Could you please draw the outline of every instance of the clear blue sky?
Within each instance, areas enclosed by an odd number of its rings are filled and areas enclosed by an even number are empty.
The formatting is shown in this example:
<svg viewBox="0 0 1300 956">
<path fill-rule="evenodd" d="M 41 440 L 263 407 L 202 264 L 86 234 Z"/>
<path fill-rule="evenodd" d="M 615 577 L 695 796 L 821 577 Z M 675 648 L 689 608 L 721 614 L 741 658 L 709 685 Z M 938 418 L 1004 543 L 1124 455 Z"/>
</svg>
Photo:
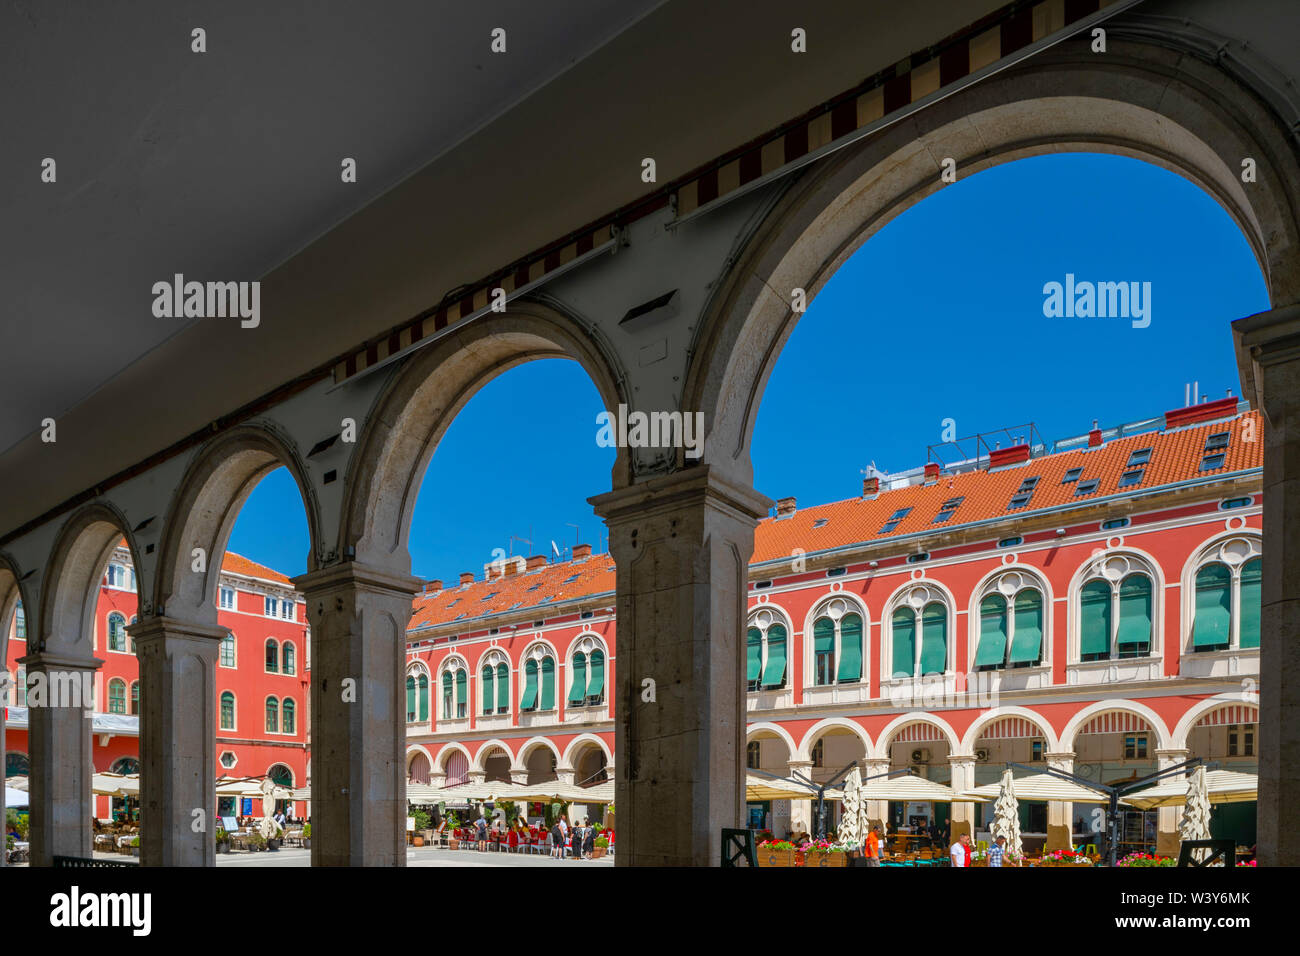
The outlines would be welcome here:
<svg viewBox="0 0 1300 956">
<path fill-rule="evenodd" d="M 943 419 L 954 418 L 958 436 L 1034 421 L 1046 441 L 1085 432 L 1096 418 L 1103 426 L 1150 417 L 1183 404 L 1184 384 L 1196 380 L 1209 399 L 1240 391 L 1228 322 L 1269 307 L 1263 278 L 1244 236 L 1217 203 L 1186 180 L 1137 160 L 1072 153 L 1022 160 L 962 179 L 887 224 L 846 263 L 810 305 L 779 358 L 760 407 L 752 451 L 757 489 L 772 497 L 795 495 L 804 506 L 858 495 L 863 468 L 872 461 L 883 470 L 898 471 L 925 463 L 927 445 L 940 442 Z M 577 363 L 547 359 L 519 367 L 495 379 L 471 400 L 444 437 L 422 486 L 412 533 L 413 573 L 450 580 L 491 560 L 495 547 L 514 554 L 550 553 L 552 539 L 563 548 L 576 539 L 601 547 L 604 529 L 585 499 L 608 488 L 614 450 L 595 446 L 598 394 Z M 305 571 L 307 537 L 300 497 L 282 468 L 254 489 L 232 533 L 230 548 L 289 574 Z M 1151 324 L 1142 329 L 1123 319 L 1043 317 L 1044 283 L 1064 282 L 1067 271 L 1082 280 L 1151 282 Z"/>
</svg>

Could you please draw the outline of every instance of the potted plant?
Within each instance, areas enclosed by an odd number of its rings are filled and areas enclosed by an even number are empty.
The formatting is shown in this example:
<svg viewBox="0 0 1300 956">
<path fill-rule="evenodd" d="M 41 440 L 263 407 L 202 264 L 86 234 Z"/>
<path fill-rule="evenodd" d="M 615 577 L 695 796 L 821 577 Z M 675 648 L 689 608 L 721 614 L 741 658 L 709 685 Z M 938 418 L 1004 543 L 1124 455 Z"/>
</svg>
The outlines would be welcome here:
<svg viewBox="0 0 1300 956">
<path fill-rule="evenodd" d="M 759 867 L 793 867 L 795 863 L 795 845 L 788 841 L 769 840 L 758 844 L 756 856 Z"/>
<path fill-rule="evenodd" d="M 309 849 L 311 845 L 311 831 L 312 827 L 310 823 L 308 823 L 303 826 L 302 841 L 303 847 Z"/>
<path fill-rule="evenodd" d="M 417 808 L 412 815 L 414 819 L 414 834 L 412 839 L 413 845 L 418 847 L 426 844 L 429 841 L 430 825 L 431 820 L 429 814 L 425 811 Z"/>
<path fill-rule="evenodd" d="M 264 851 L 267 847 L 267 841 L 260 833 L 255 830 L 249 834 L 247 839 L 250 850 L 257 851 Z"/>
<path fill-rule="evenodd" d="M 219 825 L 216 830 L 215 845 L 215 852 L 219 854 L 224 853 L 228 854 L 230 850 L 230 835 L 223 827 Z"/>
<path fill-rule="evenodd" d="M 600 835 L 595 838 L 593 846 L 593 859 L 597 859 L 605 856 L 608 848 L 609 842 L 607 837 Z"/>
<path fill-rule="evenodd" d="M 130 845 L 130 850 L 133 857 L 139 857 L 139 848 L 140 842 L 138 836 L 132 838 Z"/>
<path fill-rule="evenodd" d="M 1128 855 L 1116 861 L 1116 866 L 1129 868 L 1134 867 L 1176 867 L 1176 860 L 1171 857 L 1164 857 L 1137 852 Z"/>
<path fill-rule="evenodd" d="M 826 867 L 837 866 L 842 867 L 847 865 L 847 856 L 844 848 L 838 847 L 826 840 L 815 840 L 805 844 L 801 847 L 804 857 L 804 866 L 809 867 Z"/>
</svg>

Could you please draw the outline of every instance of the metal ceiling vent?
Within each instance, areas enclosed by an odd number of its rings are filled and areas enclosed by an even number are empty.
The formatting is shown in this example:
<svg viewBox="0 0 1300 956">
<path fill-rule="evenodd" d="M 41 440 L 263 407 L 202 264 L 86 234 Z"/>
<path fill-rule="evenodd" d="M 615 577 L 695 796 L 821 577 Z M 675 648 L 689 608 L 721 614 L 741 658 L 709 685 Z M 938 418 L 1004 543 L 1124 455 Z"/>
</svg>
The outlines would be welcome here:
<svg viewBox="0 0 1300 956">
<path fill-rule="evenodd" d="M 678 290 L 674 289 L 629 310 L 619 322 L 619 326 L 629 332 L 635 332 L 674 316 L 679 312 L 681 298 Z"/>
</svg>

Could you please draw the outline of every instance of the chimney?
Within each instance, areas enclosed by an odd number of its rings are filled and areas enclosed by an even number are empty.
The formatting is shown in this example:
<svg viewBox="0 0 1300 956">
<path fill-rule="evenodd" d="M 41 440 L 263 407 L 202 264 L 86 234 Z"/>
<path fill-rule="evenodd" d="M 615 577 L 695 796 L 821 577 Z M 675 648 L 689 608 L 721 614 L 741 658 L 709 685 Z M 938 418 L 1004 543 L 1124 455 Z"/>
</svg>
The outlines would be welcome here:
<svg viewBox="0 0 1300 956">
<path fill-rule="evenodd" d="M 934 462 L 929 462 L 924 467 L 924 484 L 933 484 L 937 482 L 940 472 L 940 467 L 938 463 Z"/>
<path fill-rule="evenodd" d="M 1004 449 L 995 449 L 990 454 L 989 467 L 994 468 L 1028 461 L 1030 457 L 1030 446 L 1026 443 L 1008 446 Z"/>
<path fill-rule="evenodd" d="M 863 479 L 863 497 L 869 497 L 878 494 L 879 490 L 879 477 L 875 476 Z"/>
<path fill-rule="evenodd" d="M 796 497 L 786 497 L 777 500 L 776 512 L 778 517 L 788 516 L 793 514 L 796 509 Z"/>
<path fill-rule="evenodd" d="M 460 584 L 464 585 L 469 584 L 474 582 L 474 576 L 473 572 L 462 572 L 460 575 Z"/>
<path fill-rule="evenodd" d="M 1098 421 L 1094 419 L 1092 428 L 1088 434 L 1088 447 L 1098 447 L 1102 445 L 1102 433 L 1098 426 Z"/>
<path fill-rule="evenodd" d="M 545 555 L 536 555 L 528 557 L 526 564 L 526 569 L 530 571 L 545 566 L 547 563 L 547 559 Z"/>
<path fill-rule="evenodd" d="M 524 568 L 526 563 L 523 556 L 514 556 L 506 559 L 502 576 L 511 576 L 520 573 Z M 543 563 L 546 561 L 543 556 Z"/>
<path fill-rule="evenodd" d="M 426 592 L 439 591 L 443 589 L 443 581 L 439 579 L 435 579 L 427 582 L 426 587 Z"/>
<path fill-rule="evenodd" d="M 581 558 L 585 558 L 590 556 L 592 552 L 592 546 L 589 544 L 575 544 L 572 550 L 572 556 L 574 559 Z"/>
<path fill-rule="evenodd" d="M 1231 396 L 1213 401 L 1206 401 L 1179 409 L 1165 412 L 1165 429 L 1171 429 L 1201 421 L 1207 421 L 1230 417 L 1236 413 L 1237 400 Z"/>
</svg>

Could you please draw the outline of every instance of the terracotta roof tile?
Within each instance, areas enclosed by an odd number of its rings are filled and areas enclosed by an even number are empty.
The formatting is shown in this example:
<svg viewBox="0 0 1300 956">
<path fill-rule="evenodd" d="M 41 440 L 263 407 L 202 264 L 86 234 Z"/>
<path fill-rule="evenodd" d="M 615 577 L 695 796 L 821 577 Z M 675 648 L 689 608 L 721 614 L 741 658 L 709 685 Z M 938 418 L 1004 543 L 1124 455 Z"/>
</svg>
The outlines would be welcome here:
<svg viewBox="0 0 1300 956">
<path fill-rule="evenodd" d="M 222 570 L 235 574 L 272 581 L 287 585 L 291 584 L 289 577 L 264 565 L 260 564 L 233 552 L 227 551 L 224 556 L 222 564 Z"/>
<path fill-rule="evenodd" d="M 614 590 L 613 562 L 609 554 L 593 554 L 588 557 L 544 566 L 533 571 L 446 587 L 439 591 L 416 596 L 410 629 L 447 623 L 460 619 L 468 620 L 506 611 L 516 607 L 548 606 L 564 601 Z"/>
</svg>

